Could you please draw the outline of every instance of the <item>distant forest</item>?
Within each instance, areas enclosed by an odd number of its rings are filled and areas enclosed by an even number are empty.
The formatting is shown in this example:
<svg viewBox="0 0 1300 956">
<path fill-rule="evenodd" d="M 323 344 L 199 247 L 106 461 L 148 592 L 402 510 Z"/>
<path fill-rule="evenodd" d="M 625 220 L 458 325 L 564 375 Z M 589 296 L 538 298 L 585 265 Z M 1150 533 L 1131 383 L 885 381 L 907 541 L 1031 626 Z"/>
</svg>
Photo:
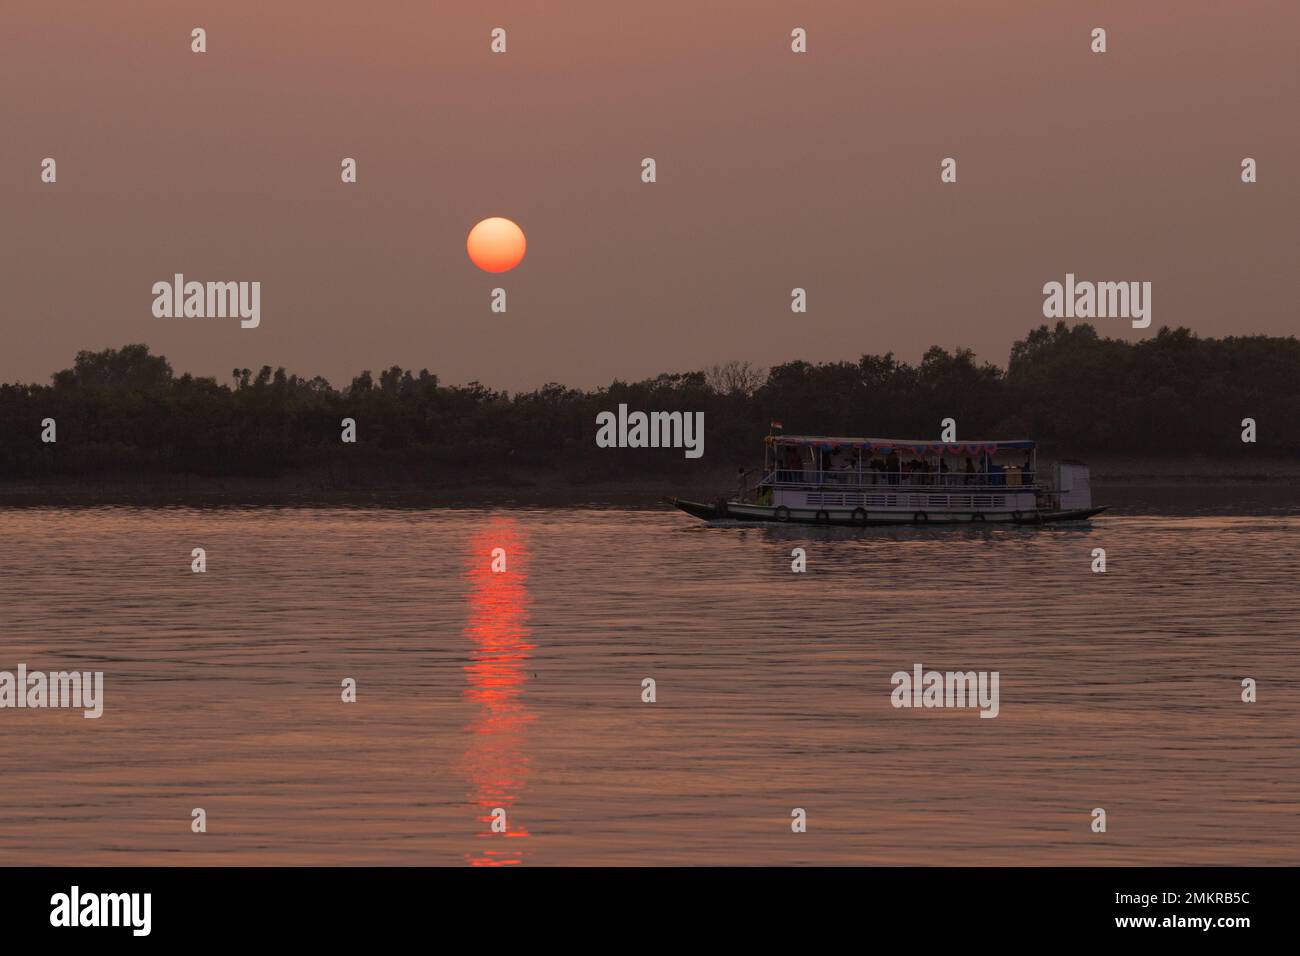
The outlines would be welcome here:
<svg viewBox="0 0 1300 956">
<path fill-rule="evenodd" d="M 978 360 L 970 350 L 932 347 L 915 366 L 887 354 L 829 363 L 788 362 L 764 371 L 740 362 L 585 391 L 554 384 L 513 395 L 478 384 L 446 385 L 427 370 L 364 371 L 343 388 L 269 367 L 235 370 L 229 382 L 174 373 L 167 360 L 141 345 L 78 354 L 72 367 L 53 374 L 51 385 L 0 385 L 0 479 L 175 474 L 273 477 L 304 468 L 340 475 L 509 477 L 540 469 L 599 479 L 721 465 L 752 465 L 761 460 L 761 440 L 775 419 L 790 433 L 937 439 L 942 418 L 953 417 L 959 439 L 1035 438 L 1048 455 L 1300 455 L 1300 342 L 1294 337 L 1199 338 L 1186 329 L 1167 330 L 1135 343 L 1100 337 L 1091 325 L 1039 327 L 1013 346 L 1006 369 Z M 685 461 L 681 451 L 597 448 L 596 415 L 621 403 L 642 411 L 704 411 L 706 452 L 700 461 Z M 1258 444 L 1241 443 L 1241 420 L 1249 416 L 1258 422 Z M 357 421 L 357 444 L 341 443 L 341 419 Z M 57 443 L 41 443 L 41 421 L 56 419 Z"/>
</svg>

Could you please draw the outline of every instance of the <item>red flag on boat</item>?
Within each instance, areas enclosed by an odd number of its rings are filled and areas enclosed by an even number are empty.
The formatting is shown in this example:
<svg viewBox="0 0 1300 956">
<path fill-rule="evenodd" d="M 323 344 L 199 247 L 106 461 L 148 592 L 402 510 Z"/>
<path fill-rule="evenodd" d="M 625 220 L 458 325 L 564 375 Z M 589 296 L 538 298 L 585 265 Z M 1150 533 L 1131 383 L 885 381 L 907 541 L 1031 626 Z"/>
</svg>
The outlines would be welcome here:
<svg viewBox="0 0 1300 956">
<path fill-rule="evenodd" d="M 777 421 L 773 421 L 769 424 L 771 428 L 781 429 L 783 426 L 781 422 Z"/>
</svg>

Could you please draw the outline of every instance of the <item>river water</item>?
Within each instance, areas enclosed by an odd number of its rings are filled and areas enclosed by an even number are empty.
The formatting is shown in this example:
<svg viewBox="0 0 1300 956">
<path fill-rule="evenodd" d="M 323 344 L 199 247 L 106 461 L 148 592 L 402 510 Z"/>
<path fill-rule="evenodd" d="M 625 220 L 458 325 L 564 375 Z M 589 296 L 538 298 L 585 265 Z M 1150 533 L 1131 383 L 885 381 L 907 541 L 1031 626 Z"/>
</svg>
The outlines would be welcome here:
<svg viewBox="0 0 1300 956">
<path fill-rule="evenodd" d="M 377 863 L 440 865 L 870 863 L 893 864 L 1293 864 L 1300 860 L 1300 534 L 1297 510 L 1271 507 L 1249 515 L 1129 508 L 1077 527 L 879 530 L 711 527 L 670 511 L 120 508 L 0 510 L 0 671 L 103 671 L 103 716 L 90 720 L 74 709 L 0 709 L 0 864 L 230 864 Z M 999 713 L 991 720 L 968 708 L 894 708 L 891 674 L 923 669 L 999 672 Z M 193 573 L 191 551 L 206 549 L 207 572 Z M 1244 678 L 1257 681 L 1257 702 L 1242 702 Z M 805 549 L 807 571 L 791 572 L 794 548 Z M 1106 573 L 1093 573 L 1095 548 L 1106 549 Z M 794 810 L 806 811 L 807 832 L 792 832 Z M 1093 832 L 1094 808 L 1106 810 L 1106 832 Z M 192 832 L 194 809 L 204 809 L 207 832 Z M 356 702 L 342 700 L 347 678 L 356 681 Z M 654 680 L 654 703 L 643 701 L 644 679 Z"/>
</svg>

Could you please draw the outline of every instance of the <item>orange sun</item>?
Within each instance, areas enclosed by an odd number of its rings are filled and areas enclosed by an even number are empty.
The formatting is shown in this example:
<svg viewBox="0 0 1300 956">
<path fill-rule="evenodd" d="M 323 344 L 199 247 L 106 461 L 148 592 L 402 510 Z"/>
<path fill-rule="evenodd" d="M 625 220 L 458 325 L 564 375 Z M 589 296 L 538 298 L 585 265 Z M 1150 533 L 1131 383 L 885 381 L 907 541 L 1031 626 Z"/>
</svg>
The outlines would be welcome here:
<svg viewBox="0 0 1300 956">
<path fill-rule="evenodd" d="M 474 226 L 467 237 L 467 251 L 472 262 L 482 270 L 493 273 L 505 272 L 515 267 L 525 257 L 526 241 L 522 229 L 514 222 L 506 218 L 492 217 L 481 221 Z"/>
</svg>

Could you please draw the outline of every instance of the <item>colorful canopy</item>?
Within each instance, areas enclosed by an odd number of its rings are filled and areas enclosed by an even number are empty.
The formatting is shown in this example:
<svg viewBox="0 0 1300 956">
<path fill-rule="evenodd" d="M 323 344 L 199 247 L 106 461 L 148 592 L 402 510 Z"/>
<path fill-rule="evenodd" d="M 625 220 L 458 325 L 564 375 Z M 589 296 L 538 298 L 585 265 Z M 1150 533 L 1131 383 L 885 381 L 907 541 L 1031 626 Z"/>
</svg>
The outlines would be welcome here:
<svg viewBox="0 0 1300 956">
<path fill-rule="evenodd" d="M 776 435 L 767 437 L 766 441 L 779 446 L 809 446 L 823 449 L 850 448 L 883 453 L 894 451 L 919 455 L 945 454 L 950 455 L 972 455 L 982 453 L 995 453 L 1000 450 L 1026 450 L 1036 448 L 1036 442 L 1028 440 L 940 442 L 923 440 Z"/>
</svg>

